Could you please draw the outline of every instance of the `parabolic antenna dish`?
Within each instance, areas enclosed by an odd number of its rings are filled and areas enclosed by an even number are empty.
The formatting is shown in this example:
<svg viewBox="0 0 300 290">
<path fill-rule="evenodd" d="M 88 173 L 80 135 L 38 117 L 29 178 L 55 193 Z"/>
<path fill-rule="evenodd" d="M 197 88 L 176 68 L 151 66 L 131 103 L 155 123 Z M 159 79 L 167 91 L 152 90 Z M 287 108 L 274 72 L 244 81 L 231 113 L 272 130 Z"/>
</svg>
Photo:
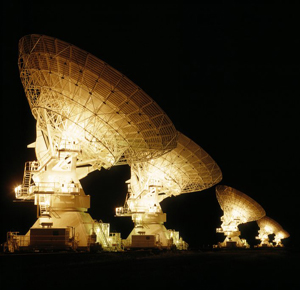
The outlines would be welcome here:
<svg viewBox="0 0 300 290">
<path fill-rule="evenodd" d="M 66 140 L 70 141 L 81 146 L 81 153 L 78 157 L 78 163 L 84 164 L 88 163 L 98 168 L 108 168 L 114 165 L 129 162 L 144 161 L 158 157 L 176 147 L 177 141 L 177 131 L 169 118 L 155 102 L 142 90 L 125 76 L 101 60 L 89 53 L 73 45 L 49 36 L 32 34 L 22 37 L 19 42 L 19 67 L 21 79 L 29 104 L 38 126 L 47 142 L 57 146 Z"/>
<path fill-rule="evenodd" d="M 265 210 L 254 200 L 247 195 L 231 187 L 223 185 L 218 185 L 216 188 L 216 196 L 219 203 L 224 213 L 224 221 L 231 220 L 239 220 L 239 223 L 244 223 L 254 221 L 259 219 L 265 216 Z"/>
<path fill-rule="evenodd" d="M 259 234 L 256 238 L 260 240 L 261 240 L 260 246 L 259 244 L 258 247 L 273 247 L 274 245 L 274 244 L 269 242 L 269 235 L 275 234 L 274 235 L 274 239 L 273 241 L 275 244 L 276 247 L 283 247 L 283 245 L 281 242 L 281 240 L 289 237 L 290 236 L 288 232 L 284 230 L 280 224 L 274 220 L 269 217 L 266 216 L 256 221 L 259 227 L 260 228 L 258 232 Z"/>
<path fill-rule="evenodd" d="M 257 223 L 260 228 L 260 229 L 264 229 L 269 234 L 276 234 L 283 229 L 279 223 L 269 217 L 265 216 L 264 217 L 258 220 L 257 219 Z"/>
<path fill-rule="evenodd" d="M 276 237 L 277 235 L 280 239 L 284 239 L 290 237 L 290 235 L 287 231 L 282 228 L 281 230 L 277 232 Z"/>
<path fill-rule="evenodd" d="M 172 195 L 179 195 L 184 193 L 200 191 L 211 187 L 221 181 L 222 177 L 222 173 L 219 167 L 206 151 L 182 133 L 178 132 L 178 140 L 176 148 L 160 157 L 146 162 L 131 164 L 131 186 L 133 192 L 140 192 L 152 183 L 158 182 L 157 183 L 159 189 L 158 194 L 160 201 Z"/>
<path fill-rule="evenodd" d="M 287 238 L 290 236 L 288 232 L 284 230 L 280 224 L 271 218 L 267 216 L 266 216 L 262 218 L 258 220 L 257 219 L 257 223 L 260 228 L 264 232 L 268 234 L 273 234 L 282 236 L 281 237 L 281 239 Z"/>
</svg>

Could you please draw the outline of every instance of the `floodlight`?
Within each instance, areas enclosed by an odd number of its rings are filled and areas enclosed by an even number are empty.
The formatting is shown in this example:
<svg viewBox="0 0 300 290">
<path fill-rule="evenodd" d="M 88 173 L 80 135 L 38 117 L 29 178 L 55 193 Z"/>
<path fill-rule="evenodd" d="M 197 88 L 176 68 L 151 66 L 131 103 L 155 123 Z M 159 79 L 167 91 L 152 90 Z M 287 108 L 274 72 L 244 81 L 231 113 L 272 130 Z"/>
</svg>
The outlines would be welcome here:
<svg viewBox="0 0 300 290">
<path fill-rule="evenodd" d="M 178 133 L 178 140 L 177 147 L 171 151 L 158 158 L 143 162 L 131 163 L 131 178 L 129 182 L 128 192 L 124 206 L 116 209 L 116 216 L 131 216 L 135 226 L 132 232 L 124 243 L 129 247 L 140 247 L 147 244 L 147 238 L 152 240 L 148 243 L 148 247 L 154 247 L 167 248 L 174 245 L 179 249 L 186 248 L 185 244 L 176 232 L 168 230 L 162 225 L 166 220 L 166 214 L 162 212 L 160 202 L 166 198 L 172 196 L 177 196 L 184 193 L 200 191 L 209 188 L 221 181 L 222 175 L 220 168 L 212 158 L 198 145 L 182 133 Z M 179 237 L 175 238 L 175 233 Z"/>
<path fill-rule="evenodd" d="M 91 54 L 73 45 L 49 36 L 33 34 L 22 37 L 19 42 L 19 68 L 21 80 L 33 115 L 36 120 L 36 141 L 28 146 L 35 149 L 37 160 L 25 163 L 23 183 L 15 189 L 16 198 L 22 200 L 34 200 L 38 210 L 38 220 L 24 238 L 13 236 L 12 240 L 20 239 L 18 243 L 33 247 L 54 246 L 56 240 L 57 247 L 68 244 L 72 247 L 87 250 L 97 243 L 106 249 L 110 246 L 109 225 L 94 221 L 87 212 L 90 205 L 90 197 L 85 194 L 79 181 L 92 171 L 117 165 L 152 160 L 172 150 L 177 144 L 177 132 L 172 122 L 159 106 L 142 90 L 124 75 Z"/>
<path fill-rule="evenodd" d="M 240 232 L 237 225 L 257 220 L 265 216 L 265 212 L 263 208 L 255 201 L 247 195 L 231 187 L 223 185 L 218 185 L 216 188 L 216 196 L 222 210 L 224 214 L 221 218 L 222 223 L 221 228 L 217 228 L 217 233 L 223 233 L 226 237 L 223 243 L 219 243 L 217 247 L 241 247 L 248 248 L 250 247 L 245 239 L 239 239 Z"/>
<path fill-rule="evenodd" d="M 283 247 L 281 240 L 289 237 L 290 236 L 288 232 L 284 230 L 280 224 L 274 220 L 269 217 L 265 216 L 264 217 L 256 221 L 259 227 L 260 228 L 258 232 L 259 234 L 256 238 L 260 240 L 262 242 L 257 246 L 260 247 L 274 247 L 272 246 L 279 247 Z M 274 239 L 273 243 L 269 241 L 269 235 L 273 235 L 274 233 Z"/>
</svg>

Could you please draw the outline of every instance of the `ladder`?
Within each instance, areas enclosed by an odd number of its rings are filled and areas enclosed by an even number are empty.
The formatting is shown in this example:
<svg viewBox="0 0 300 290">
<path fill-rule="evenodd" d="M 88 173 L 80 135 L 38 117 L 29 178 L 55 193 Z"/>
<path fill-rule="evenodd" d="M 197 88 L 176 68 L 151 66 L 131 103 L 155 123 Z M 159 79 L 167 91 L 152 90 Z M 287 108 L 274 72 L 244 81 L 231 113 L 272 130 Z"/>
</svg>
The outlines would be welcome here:
<svg viewBox="0 0 300 290">
<path fill-rule="evenodd" d="M 33 173 L 38 172 L 39 168 L 39 163 L 36 161 L 30 161 L 25 163 L 24 170 L 23 181 L 21 189 L 21 196 L 28 195 L 30 186 L 31 184 L 31 180 Z"/>
<path fill-rule="evenodd" d="M 26 192 L 27 194 L 28 192 L 28 190 L 30 186 L 31 181 L 32 173 L 29 171 L 24 170 L 24 173 L 22 186 L 23 188 Z"/>
<path fill-rule="evenodd" d="M 102 246 L 102 247 L 106 248 L 110 246 L 110 245 L 104 230 L 103 227 L 104 227 L 107 225 L 105 224 L 101 221 L 100 220 L 98 224 L 99 226 L 100 232 L 98 233 Z"/>
</svg>

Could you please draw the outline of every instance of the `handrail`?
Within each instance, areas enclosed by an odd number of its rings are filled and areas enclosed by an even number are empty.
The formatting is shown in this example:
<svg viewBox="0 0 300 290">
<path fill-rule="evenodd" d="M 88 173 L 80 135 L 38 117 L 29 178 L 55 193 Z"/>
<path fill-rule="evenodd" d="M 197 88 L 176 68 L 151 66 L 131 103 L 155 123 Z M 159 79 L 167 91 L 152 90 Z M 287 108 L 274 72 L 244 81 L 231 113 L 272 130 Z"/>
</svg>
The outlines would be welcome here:
<svg viewBox="0 0 300 290">
<path fill-rule="evenodd" d="M 58 182 L 40 182 L 30 187 L 31 188 L 33 193 L 45 192 L 58 193 L 78 193 L 80 192 L 80 188 L 79 183 L 70 183 L 62 184 Z"/>
<path fill-rule="evenodd" d="M 25 172 L 37 172 L 40 170 L 38 170 L 40 166 L 40 163 L 37 161 L 27 161 L 25 164 Z"/>
<path fill-rule="evenodd" d="M 77 145 L 73 140 L 73 142 L 68 140 L 63 140 L 65 139 L 61 140 L 59 146 L 58 151 L 66 151 L 75 152 L 79 152 L 81 151 L 81 147 L 78 143 Z"/>
</svg>

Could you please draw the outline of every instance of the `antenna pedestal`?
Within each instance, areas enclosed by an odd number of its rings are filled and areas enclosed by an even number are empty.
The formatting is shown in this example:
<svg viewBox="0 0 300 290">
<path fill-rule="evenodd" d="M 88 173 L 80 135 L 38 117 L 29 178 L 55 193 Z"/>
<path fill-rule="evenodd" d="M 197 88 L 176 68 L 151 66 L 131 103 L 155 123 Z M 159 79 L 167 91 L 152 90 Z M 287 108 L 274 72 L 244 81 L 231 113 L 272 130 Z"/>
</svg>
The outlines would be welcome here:
<svg viewBox="0 0 300 290">
<path fill-rule="evenodd" d="M 185 250 L 188 248 L 188 244 L 182 240 L 183 239 L 179 236 L 179 232 L 173 230 L 169 230 L 163 225 L 166 220 L 166 214 L 161 212 L 162 213 L 136 213 L 132 214 L 132 219 L 134 223 L 134 228 L 127 238 L 123 242 L 124 248 L 129 249 L 169 249 L 175 248 L 179 250 Z"/>
<path fill-rule="evenodd" d="M 235 236 L 227 236 L 223 242 L 219 242 L 218 245 L 214 245 L 214 248 L 243 248 L 247 249 L 251 247 L 250 246 L 245 239 L 240 239 L 239 234 Z"/>
<path fill-rule="evenodd" d="M 7 241 L 8 245 L 15 244 L 15 250 L 38 250 L 42 251 L 55 250 L 72 250 L 87 251 L 101 249 L 110 251 L 111 250 L 121 249 L 121 239 L 119 235 L 110 236 L 110 225 L 93 220 L 87 211 L 90 207 L 90 196 L 85 194 L 80 183 L 76 169 L 76 152 L 69 150 L 67 159 L 63 154 L 57 159 L 49 159 L 45 165 L 39 170 L 38 161 L 36 167 L 31 166 L 34 162 L 26 163 L 23 184 L 16 189 L 16 196 L 18 199 L 33 200 L 37 208 L 37 220 L 25 236 L 13 235 L 8 235 L 9 239 L 13 242 Z M 67 160 L 67 165 L 63 162 Z"/>
<path fill-rule="evenodd" d="M 224 225 L 224 222 L 221 226 L 221 228 L 217 228 L 216 231 L 218 233 L 223 233 L 226 237 L 224 241 L 223 242 L 219 242 L 218 245 L 214 245 L 214 248 L 250 248 L 250 247 L 246 240 L 239 237 L 241 233 L 238 229 L 238 228 L 237 224 L 232 225 Z"/>
</svg>

